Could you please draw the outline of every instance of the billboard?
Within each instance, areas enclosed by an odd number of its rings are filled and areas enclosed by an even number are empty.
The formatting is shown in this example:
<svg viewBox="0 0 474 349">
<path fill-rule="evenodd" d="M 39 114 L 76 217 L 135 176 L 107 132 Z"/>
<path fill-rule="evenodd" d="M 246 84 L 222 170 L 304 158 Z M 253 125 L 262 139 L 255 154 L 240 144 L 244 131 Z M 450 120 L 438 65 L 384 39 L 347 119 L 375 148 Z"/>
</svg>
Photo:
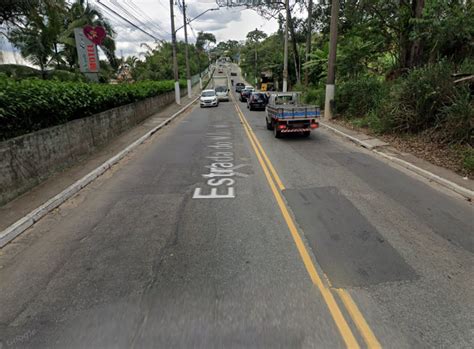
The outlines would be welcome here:
<svg viewBox="0 0 474 349">
<path fill-rule="evenodd" d="M 97 48 L 96 44 L 89 39 L 86 35 L 83 28 L 75 28 L 74 30 L 76 45 L 78 56 L 79 61 L 80 71 L 84 73 L 99 73 L 99 60 L 98 55 Z"/>
</svg>

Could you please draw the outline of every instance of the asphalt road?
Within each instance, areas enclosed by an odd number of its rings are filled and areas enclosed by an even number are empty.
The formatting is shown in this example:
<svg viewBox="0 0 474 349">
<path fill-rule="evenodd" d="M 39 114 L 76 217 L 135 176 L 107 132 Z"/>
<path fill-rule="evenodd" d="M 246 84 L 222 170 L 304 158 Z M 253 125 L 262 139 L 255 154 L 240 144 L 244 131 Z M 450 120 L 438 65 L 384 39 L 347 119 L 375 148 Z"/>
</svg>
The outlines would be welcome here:
<svg viewBox="0 0 474 349">
<path fill-rule="evenodd" d="M 468 202 L 387 163 L 321 128 L 308 138 L 288 137 L 277 139 L 265 128 L 264 112 L 249 112 L 243 103 L 230 101 L 208 109 L 195 108 L 161 131 L 122 162 L 0 251 L 0 348 L 17 347 L 133 348 L 150 347 L 302 347 L 335 348 L 350 346 L 373 347 L 474 347 L 474 307 L 473 208 Z M 234 104 L 240 105 L 243 115 L 239 115 Z"/>
</svg>

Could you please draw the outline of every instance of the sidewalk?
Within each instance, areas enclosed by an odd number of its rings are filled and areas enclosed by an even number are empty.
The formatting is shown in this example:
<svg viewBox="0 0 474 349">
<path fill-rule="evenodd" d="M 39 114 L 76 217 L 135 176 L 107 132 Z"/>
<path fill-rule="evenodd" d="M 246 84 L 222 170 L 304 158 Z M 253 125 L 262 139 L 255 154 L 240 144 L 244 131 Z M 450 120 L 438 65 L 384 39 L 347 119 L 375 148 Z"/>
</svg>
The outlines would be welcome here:
<svg viewBox="0 0 474 349">
<path fill-rule="evenodd" d="M 359 145 L 372 151 L 381 156 L 426 178 L 450 189 L 470 200 L 474 199 L 474 181 L 463 177 L 448 169 L 434 165 L 409 153 L 403 153 L 381 140 L 372 136 L 346 128 L 327 119 L 322 119 L 321 125 L 327 128 L 331 131 L 341 136 L 350 140 Z"/>
<path fill-rule="evenodd" d="M 87 156 L 82 159 L 75 165 L 60 172 L 55 174 L 31 190 L 11 201 L 0 208 L 0 231 L 2 231 L 56 195 L 118 153 L 146 133 L 161 123 L 191 101 L 200 93 L 199 84 L 196 84 L 193 88 L 193 97 L 188 99 L 187 94 L 181 98 L 181 106 L 174 103 L 146 119 L 141 123 L 134 127 L 126 131 L 111 142 L 105 146 L 97 150 L 94 154 Z"/>
</svg>

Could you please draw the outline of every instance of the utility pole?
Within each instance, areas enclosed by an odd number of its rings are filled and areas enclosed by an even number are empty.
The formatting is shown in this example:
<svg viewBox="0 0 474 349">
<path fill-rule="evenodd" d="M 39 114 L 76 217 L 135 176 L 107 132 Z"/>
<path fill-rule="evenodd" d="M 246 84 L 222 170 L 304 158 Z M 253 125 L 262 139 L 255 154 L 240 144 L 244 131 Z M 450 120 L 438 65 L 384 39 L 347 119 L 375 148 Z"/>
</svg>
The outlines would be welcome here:
<svg viewBox="0 0 474 349">
<path fill-rule="evenodd" d="M 325 105 L 325 117 L 330 120 L 333 116 L 333 112 L 335 91 L 335 67 L 336 61 L 337 39 L 338 22 L 339 10 L 339 0 L 332 0 L 330 28 L 329 56 L 328 59 L 328 71 L 326 88 Z"/>
<path fill-rule="evenodd" d="M 254 46 L 255 52 L 255 57 L 254 55 L 255 61 L 255 84 L 257 85 L 258 80 L 257 79 L 257 74 L 258 70 L 257 69 L 258 63 L 258 59 L 257 46 L 258 42 L 259 41 L 255 40 L 255 48 Z M 255 31 L 257 32 L 258 29 L 256 27 Z M 257 35 L 256 37 L 258 37 Z"/>
<path fill-rule="evenodd" d="M 288 32 L 289 10 L 289 0 L 285 0 L 285 5 L 286 19 L 285 23 L 284 44 L 284 57 L 283 78 L 283 87 L 282 91 L 287 93 L 288 77 Z"/>
<path fill-rule="evenodd" d="M 192 95 L 191 80 L 190 69 L 189 65 L 188 46 L 187 28 L 186 7 L 185 0 L 182 0 L 183 8 L 183 19 L 184 25 L 185 45 L 185 54 L 186 68 L 187 88 L 188 96 L 190 99 Z"/>
<path fill-rule="evenodd" d="M 309 56 L 311 52 L 312 34 L 311 36 L 312 30 L 312 16 L 313 0 L 309 0 L 308 7 L 308 17 L 307 21 L 308 31 L 306 43 L 305 63 L 309 61 Z M 307 66 L 304 70 L 304 83 L 307 87 L 309 83 L 308 70 Z"/>
<path fill-rule="evenodd" d="M 171 28 L 172 41 L 173 63 L 173 68 L 175 84 L 175 100 L 178 105 L 180 105 L 180 91 L 179 80 L 178 67 L 176 49 L 176 35 L 174 19 L 174 5 L 173 0 L 170 0 L 170 6 Z"/>
</svg>

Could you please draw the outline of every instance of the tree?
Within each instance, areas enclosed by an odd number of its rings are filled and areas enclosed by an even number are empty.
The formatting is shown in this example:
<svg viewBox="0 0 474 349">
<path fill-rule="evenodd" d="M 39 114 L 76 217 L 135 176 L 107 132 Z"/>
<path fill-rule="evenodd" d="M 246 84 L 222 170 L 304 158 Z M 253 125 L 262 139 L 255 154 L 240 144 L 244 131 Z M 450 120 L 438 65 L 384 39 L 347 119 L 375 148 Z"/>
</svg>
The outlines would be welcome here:
<svg viewBox="0 0 474 349">
<path fill-rule="evenodd" d="M 211 33 L 200 31 L 197 36 L 195 47 L 197 49 L 198 53 L 198 66 L 201 73 L 202 69 L 201 58 L 205 50 L 211 42 L 212 43 L 216 43 L 216 39 L 214 35 Z"/>
<path fill-rule="evenodd" d="M 25 17 L 19 25 L 12 29 L 8 36 L 13 45 L 18 48 L 23 56 L 34 64 L 39 66 L 44 79 L 46 75 L 45 69 L 50 62 L 55 61 L 58 66 L 63 62 L 58 48 L 59 36 L 62 29 L 63 29 L 61 19 L 66 11 L 66 5 L 64 0 L 43 0 L 36 3 L 36 7 L 25 8 Z"/>
<path fill-rule="evenodd" d="M 205 47 L 210 43 L 216 43 L 216 39 L 214 35 L 211 33 L 204 32 L 200 31 L 198 34 L 195 45 L 198 50 L 200 51 L 204 51 Z"/>
</svg>

